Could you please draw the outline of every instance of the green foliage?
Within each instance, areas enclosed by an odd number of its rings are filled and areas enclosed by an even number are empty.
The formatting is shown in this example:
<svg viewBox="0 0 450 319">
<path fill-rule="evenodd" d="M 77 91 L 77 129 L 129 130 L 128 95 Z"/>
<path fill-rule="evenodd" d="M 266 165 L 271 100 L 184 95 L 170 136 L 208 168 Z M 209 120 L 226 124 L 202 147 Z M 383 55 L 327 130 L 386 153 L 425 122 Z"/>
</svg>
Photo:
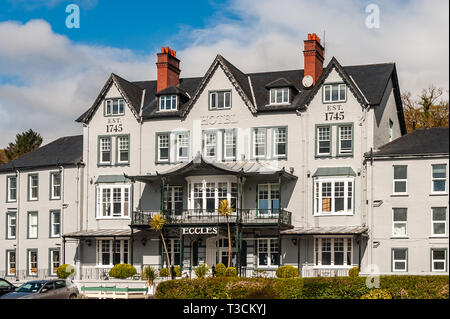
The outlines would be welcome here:
<svg viewBox="0 0 450 319">
<path fill-rule="evenodd" d="M 175 277 L 181 277 L 181 267 L 178 265 L 173 267 L 175 268 L 173 269 Z"/>
<path fill-rule="evenodd" d="M 207 273 L 209 268 L 208 267 L 206 264 L 202 264 L 194 269 L 195 274 L 197 278 L 203 278 L 205 277 Z"/>
<path fill-rule="evenodd" d="M 228 277 L 237 277 L 237 271 L 235 267 L 229 267 L 227 268 L 226 269 L 225 276 Z"/>
<path fill-rule="evenodd" d="M 35 150 L 40 147 L 43 141 L 41 135 L 30 128 L 28 131 L 21 133 L 16 134 L 16 138 L 13 143 L 9 143 L 6 149 L 4 150 L 5 154 L 9 161 L 13 160 L 25 154 Z"/>
<path fill-rule="evenodd" d="M 147 281 L 151 284 L 153 284 L 154 280 L 158 277 L 156 269 L 150 266 L 146 266 L 143 271 L 142 275 L 143 279 Z"/>
<path fill-rule="evenodd" d="M 349 272 L 349 277 L 353 277 L 352 278 L 360 276 L 359 275 L 359 273 L 360 271 L 358 267 L 354 267 L 350 269 Z"/>
<path fill-rule="evenodd" d="M 227 269 L 225 265 L 222 263 L 218 263 L 215 267 L 216 278 L 217 277 L 221 277 L 226 276 L 226 269 Z"/>
<path fill-rule="evenodd" d="M 380 281 L 380 288 L 389 291 L 393 299 L 449 299 L 449 275 L 437 276 L 409 276 L 399 275 L 397 276 L 381 276 Z"/>
<path fill-rule="evenodd" d="M 382 289 L 371 289 L 370 292 L 362 296 L 360 299 L 392 299 L 392 297 L 390 293 L 386 290 Z"/>
<path fill-rule="evenodd" d="M 64 265 L 59 266 L 56 271 L 57 276 L 61 279 L 65 279 L 69 277 L 70 275 L 75 273 L 75 269 L 72 265 L 66 264 L 62 264 Z"/>
<path fill-rule="evenodd" d="M 109 272 L 109 276 L 114 278 L 125 279 L 133 276 L 137 274 L 136 268 L 134 266 L 127 264 L 116 264 Z"/>
<path fill-rule="evenodd" d="M 359 277 L 354 278 L 348 277 L 317 277 L 315 278 L 304 278 L 303 294 L 303 298 L 310 299 L 358 299 L 363 295 L 369 292 L 365 282 L 365 278 Z"/>
<path fill-rule="evenodd" d="M 274 289 L 277 295 L 281 299 L 302 299 L 303 284 L 303 278 L 280 278 L 274 280 Z"/>
<path fill-rule="evenodd" d="M 276 272 L 276 276 L 279 278 L 294 278 L 299 277 L 299 273 L 298 268 L 294 267 L 290 265 L 285 265 L 287 266 L 282 266 L 277 269 Z"/>
<path fill-rule="evenodd" d="M 168 268 L 163 268 L 159 270 L 159 276 L 162 277 L 170 277 L 170 272 Z"/>
</svg>

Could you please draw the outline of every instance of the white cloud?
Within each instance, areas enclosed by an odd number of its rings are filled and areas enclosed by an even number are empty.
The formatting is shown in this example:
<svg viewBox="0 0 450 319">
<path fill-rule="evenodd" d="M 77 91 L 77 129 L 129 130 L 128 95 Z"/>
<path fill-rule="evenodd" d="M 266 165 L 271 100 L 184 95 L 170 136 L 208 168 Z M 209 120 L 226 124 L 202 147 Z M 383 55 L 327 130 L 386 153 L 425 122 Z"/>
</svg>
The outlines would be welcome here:
<svg viewBox="0 0 450 319">
<path fill-rule="evenodd" d="M 304 0 L 232 0 L 227 9 L 240 19 L 228 20 L 222 17 L 211 19 L 211 24 L 202 29 L 193 29 L 185 26 L 167 42 L 178 44 L 184 48 L 176 53 L 181 60 L 182 76 L 202 76 L 218 52 L 245 72 L 303 68 L 303 41 L 308 33 L 316 32 L 321 36 L 326 31 L 326 64 L 334 55 L 344 65 L 390 62 L 396 62 L 401 89 L 419 93 L 421 88 L 434 84 L 448 90 L 449 46 L 448 0 L 377 1 L 381 11 L 381 29 L 369 29 L 365 27 L 365 6 L 371 2 L 353 0 L 345 1 L 325 0 L 320 2 Z M 53 32 L 49 24 L 42 20 L 32 20 L 25 24 L 13 22 L 0 22 L 0 42 L 9 44 L 0 46 L 0 146 L 6 145 L 17 132 L 32 128 L 40 132 L 47 142 L 59 136 L 82 132 L 80 125 L 74 122 L 75 118 L 90 107 L 110 73 L 114 72 L 130 80 L 150 80 L 156 77 L 155 59 L 158 48 L 146 55 L 138 55 L 129 50 L 80 44 Z M 2 78 L 13 79 L 6 85 Z"/>
</svg>

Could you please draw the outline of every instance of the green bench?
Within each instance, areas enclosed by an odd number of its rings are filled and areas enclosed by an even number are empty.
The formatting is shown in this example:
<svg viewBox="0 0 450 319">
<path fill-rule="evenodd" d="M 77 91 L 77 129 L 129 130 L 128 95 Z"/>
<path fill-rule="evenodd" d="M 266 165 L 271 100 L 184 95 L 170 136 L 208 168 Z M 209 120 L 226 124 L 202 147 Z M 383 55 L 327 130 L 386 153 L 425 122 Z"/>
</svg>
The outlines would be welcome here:
<svg viewBox="0 0 450 319">
<path fill-rule="evenodd" d="M 82 293 L 88 297 L 103 299 L 109 298 L 116 299 L 120 298 L 123 299 L 128 299 L 130 295 L 142 295 L 147 298 L 148 292 L 148 288 L 131 288 L 127 287 L 119 288 L 115 286 L 107 287 L 109 286 L 104 286 L 90 287 L 82 286 L 81 289 Z"/>
</svg>

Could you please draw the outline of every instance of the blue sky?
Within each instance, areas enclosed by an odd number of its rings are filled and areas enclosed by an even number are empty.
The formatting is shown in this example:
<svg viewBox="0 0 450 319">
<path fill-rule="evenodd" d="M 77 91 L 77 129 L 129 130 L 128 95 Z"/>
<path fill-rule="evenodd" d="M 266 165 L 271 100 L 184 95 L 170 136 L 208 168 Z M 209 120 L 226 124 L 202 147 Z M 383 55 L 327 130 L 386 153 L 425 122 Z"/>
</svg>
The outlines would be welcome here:
<svg viewBox="0 0 450 319">
<path fill-rule="evenodd" d="M 0 0 L 0 108 L 0 148 L 13 140 L 16 133 L 32 128 L 42 133 L 45 144 L 60 136 L 81 133 L 81 126 L 73 121 L 91 105 L 111 72 L 117 73 L 129 80 L 152 80 L 156 78 L 156 54 L 162 46 L 169 46 L 176 51 L 181 63 L 182 77 L 203 76 L 216 55 L 220 53 L 244 72 L 252 72 L 303 68 L 303 41 L 309 33 L 326 34 L 325 65 L 334 55 L 342 65 L 396 62 L 402 91 L 411 91 L 415 96 L 423 88 L 431 84 L 444 88 L 448 99 L 449 73 L 449 4 L 448 0 L 404 0 L 400 1 L 380 0 L 218 0 L 172 1 L 168 2 L 135 0 Z M 65 24 L 67 14 L 64 9 L 71 3 L 79 4 L 81 13 L 79 29 L 68 29 Z M 380 28 L 367 28 L 365 22 L 368 15 L 365 10 L 368 4 L 376 4 L 380 11 Z"/>
</svg>

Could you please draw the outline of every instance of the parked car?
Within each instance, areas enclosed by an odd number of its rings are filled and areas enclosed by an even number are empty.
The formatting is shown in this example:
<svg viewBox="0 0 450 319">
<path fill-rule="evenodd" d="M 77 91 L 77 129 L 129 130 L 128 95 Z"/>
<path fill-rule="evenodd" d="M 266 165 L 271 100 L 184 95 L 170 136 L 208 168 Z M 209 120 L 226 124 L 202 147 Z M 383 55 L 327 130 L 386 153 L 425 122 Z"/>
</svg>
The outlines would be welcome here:
<svg viewBox="0 0 450 319">
<path fill-rule="evenodd" d="M 32 281 L 25 283 L 18 288 L 14 291 L 3 295 L 0 299 L 73 299 L 77 297 L 79 293 L 77 288 L 74 286 L 68 287 L 65 280 L 41 280 L 37 281 Z"/>
<path fill-rule="evenodd" d="M 15 286 L 5 279 L 0 278 L 0 296 L 4 295 L 11 292 L 15 291 L 17 287 Z"/>
</svg>

